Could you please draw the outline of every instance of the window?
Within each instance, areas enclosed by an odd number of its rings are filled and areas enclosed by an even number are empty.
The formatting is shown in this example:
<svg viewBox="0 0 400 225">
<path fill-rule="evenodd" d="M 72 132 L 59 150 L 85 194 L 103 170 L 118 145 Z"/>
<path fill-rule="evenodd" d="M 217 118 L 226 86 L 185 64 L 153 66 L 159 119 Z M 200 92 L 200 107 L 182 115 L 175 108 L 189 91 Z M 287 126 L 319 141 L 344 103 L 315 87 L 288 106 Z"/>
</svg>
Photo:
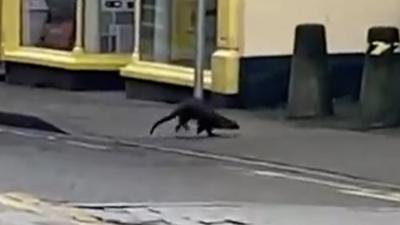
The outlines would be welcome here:
<svg viewBox="0 0 400 225">
<path fill-rule="evenodd" d="M 96 53 L 132 53 L 134 49 L 134 39 L 135 27 L 134 29 L 135 20 L 134 22 L 135 0 L 85 0 L 84 21 L 85 21 L 84 40 L 85 51 Z"/>
<path fill-rule="evenodd" d="M 140 36 L 140 56 L 141 60 L 165 63 L 190 67 L 194 67 L 195 63 L 195 40 L 197 0 L 141 0 L 141 7 Z M 206 0 L 207 4 L 206 13 L 206 21 L 205 67 L 209 70 L 211 63 L 211 57 L 216 48 L 216 42 L 217 0 Z"/>
<path fill-rule="evenodd" d="M 22 5 L 21 9 L 22 17 L 22 46 L 31 46 L 48 48 L 60 50 L 67 50 L 69 51 L 73 49 L 75 41 L 76 0 L 22 0 Z"/>
</svg>

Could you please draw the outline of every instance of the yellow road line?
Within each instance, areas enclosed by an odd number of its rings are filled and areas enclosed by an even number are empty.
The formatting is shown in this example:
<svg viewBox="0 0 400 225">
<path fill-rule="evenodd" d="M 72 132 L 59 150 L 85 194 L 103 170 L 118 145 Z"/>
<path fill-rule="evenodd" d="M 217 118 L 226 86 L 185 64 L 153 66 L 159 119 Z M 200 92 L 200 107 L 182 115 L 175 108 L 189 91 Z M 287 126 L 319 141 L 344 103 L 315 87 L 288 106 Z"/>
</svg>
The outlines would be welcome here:
<svg viewBox="0 0 400 225">
<path fill-rule="evenodd" d="M 38 201 L 28 195 L 20 193 L 8 193 L 0 195 L 0 203 L 3 205 L 25 211 L 38 214 L 42 214 L 42 210 L 41 210 L 37 207 Z"/>
<path fill-rule="evenodd" d="M 5 193 L 0 195 L 0 204 L 16 209 L 44 216 L 48 216 L 65 217 L 71 220 L 76 224 L 81 225 L 110 225 L 104 222 L 80 209 L 60 204 L 53 204 L 43 201 L 28 194 L 22 193 Z"/>
</svg>

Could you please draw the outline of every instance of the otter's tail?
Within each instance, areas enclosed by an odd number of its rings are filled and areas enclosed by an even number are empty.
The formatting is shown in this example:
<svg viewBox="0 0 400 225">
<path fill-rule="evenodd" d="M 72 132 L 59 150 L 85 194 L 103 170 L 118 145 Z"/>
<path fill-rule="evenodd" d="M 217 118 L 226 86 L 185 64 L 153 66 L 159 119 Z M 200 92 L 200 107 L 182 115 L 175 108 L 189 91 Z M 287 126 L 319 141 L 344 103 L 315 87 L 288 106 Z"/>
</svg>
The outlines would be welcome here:
<svg viewBox="0 0 400 225">
<path fill-rule="evenodd" d="M 164 123 L 173 119 L 177 116 L 177 112 L 175 111 L 173 112 L 167 116 L 161 119 L 155 123 L 152 127 L 150 131 L 150 135 L 153 134 L 156 128 L 163 123 Z"/>
</svg>

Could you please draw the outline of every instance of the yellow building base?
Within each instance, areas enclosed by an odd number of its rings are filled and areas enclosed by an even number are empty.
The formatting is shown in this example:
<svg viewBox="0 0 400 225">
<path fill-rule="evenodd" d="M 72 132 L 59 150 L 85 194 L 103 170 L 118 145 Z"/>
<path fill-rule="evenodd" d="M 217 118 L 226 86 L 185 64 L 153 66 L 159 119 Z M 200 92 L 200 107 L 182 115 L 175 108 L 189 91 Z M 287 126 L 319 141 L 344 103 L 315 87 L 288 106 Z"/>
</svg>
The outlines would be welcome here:
<svg viewBox="0 0 400 225">
<path fill-rule="evenodd" d="M 159 63 L 147 62 L 139 61 L 137 55 L 134 55 L 131 63 L 121 69 L 120 73 L 122 77 L 169 84 L 188 87 L 193 87 L 194 79 L 194 68 L 191 68 L 178 66 Z M 238 93 L 239 58 L 239 55 L 237 51 L 219 50 L 212 56 L 212 71 L 208 70 L 204 70 L 204 89 L 220 94 L 233 95 Z"/>
<path fill-rule="evenodd" d="M 5 61 L 30 64 L 48 67 L 60 68 L 70 70 L 80 70 L 103 71 L 117 71 L 123 66 L 130 62 L 130 55 L 102 54 L 89 54 L 76 50 L 72 52 L 68 52 L 48 49 L 28 47 L 20 47 L 15 50 L 9 51 L 5 51 L 4 55 Z"/>
<path fill-rule="evenodd" d="M 86 54 L 78 48 L 71 52 L 67 52 L 40 48 L 20 47 L 15 50 L 9 50 L 4 52 L 4 57 L 7 62 L 6 82 L 13 84 L 19 84 L 31 86 L 43 86 L 71 90 L 121 90 L 124 86 L 123 79 L 118 75 L 119 68 L 130 61 L 130 55 L 114 55 Z"/>
<path fill-rule="evenodd" d="M 152 100 L 174 102 L 181 100 L 192 95 L 192 89 L 194 82 L 194 68 L 191 68 L 159 63 L 138 61 L 138 55 L 134 55 L 131 63 L 120 69 L 121 76 L 126 79 L 126 90 L 128 98 L 138 98 L 148 100 Z M 213 55 L 212 62 L 212 71 L 208 70 L 204 71 L 204 86 L 206 98 L 210 96 L 214 99 L 219 99 L 218 102 L 224 102 L 217 105 L 232 105 L 232 101 L 238 95 L 239 55 L 236 51 L 220 50 Z"/>
</svg>

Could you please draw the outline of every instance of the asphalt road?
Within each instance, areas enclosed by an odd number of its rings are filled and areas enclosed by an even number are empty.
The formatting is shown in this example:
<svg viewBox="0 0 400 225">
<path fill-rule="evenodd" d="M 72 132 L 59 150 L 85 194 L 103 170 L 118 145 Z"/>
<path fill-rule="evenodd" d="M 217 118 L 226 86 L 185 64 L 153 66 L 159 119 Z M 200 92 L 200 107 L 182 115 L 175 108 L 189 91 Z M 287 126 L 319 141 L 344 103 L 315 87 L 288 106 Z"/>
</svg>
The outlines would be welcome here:
<svg viewBox="0 0 400 225">
<path fill-rule="evenodd" d="M 144 201 L 167 202 L 215 201 L 248 202 L 256 203 L 325 206 L 374 207 L 391 206 L 388 202 L 342 194 L 333 188 L 320 185 L 265 176 L 255 175 L 253 169 L 239 164 L 234 164 L 164 153 L 137 148 L 105 147 L 71 141 L 46 139 L 35 137 L 28 137 L 23 135 L 2 131 L 0 135 L 0 192 L 25 192 L 44 198 L 77 202 L 133 202 Z"/>
</svg>

